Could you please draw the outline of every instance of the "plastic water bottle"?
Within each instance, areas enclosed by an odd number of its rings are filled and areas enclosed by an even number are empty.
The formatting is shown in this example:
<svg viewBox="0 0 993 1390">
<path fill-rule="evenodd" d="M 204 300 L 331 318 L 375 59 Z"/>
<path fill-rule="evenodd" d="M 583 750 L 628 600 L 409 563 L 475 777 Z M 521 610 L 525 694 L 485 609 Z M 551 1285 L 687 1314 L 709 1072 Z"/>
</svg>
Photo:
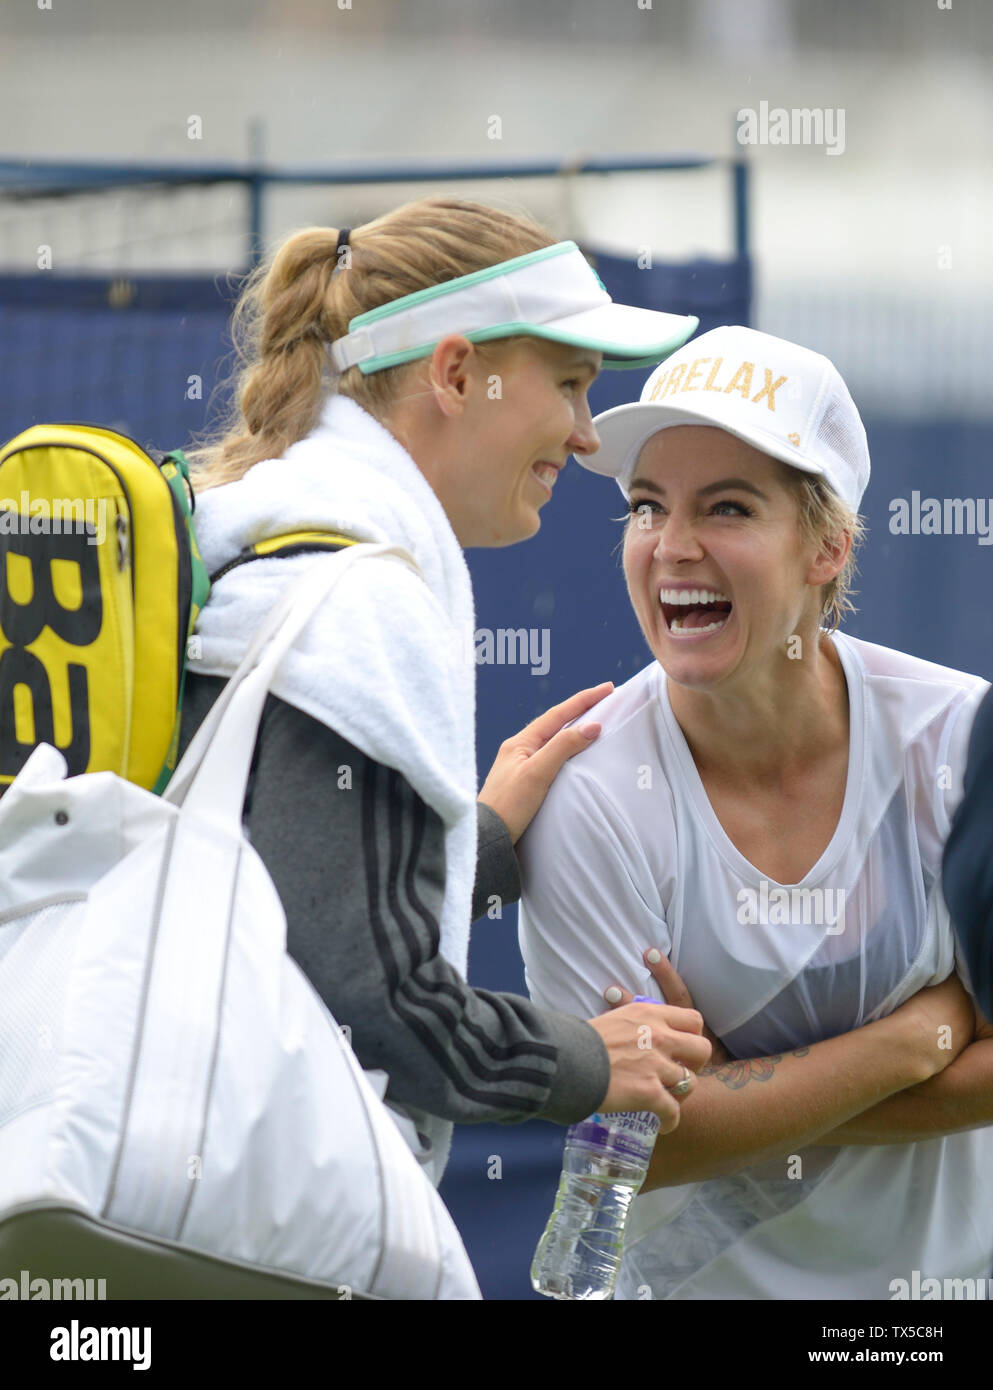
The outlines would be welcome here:
<svg viewBox="0 0 993 1390">
<path fill-rule="evenodd" d="M 612 1297 L 621 1260 L 625 1226 L 630 1204 L 645 1179 L 659 1126 L 659 1117 L 649 1112 L 626 1112 L 608 1115 L 596 1114 L 569 1129 L 566 1139 L 562 1171 L 555 1204 L 531 1265 L 531 1284 L 538 1293 L 560 1300 L 605 1300 Z"/>
<path fill-rule="evenodd" d="M 658 1116 L 650 1112 L 624 1112 L 606 1115 L 597 1113 L 567 1130 L 561 1177 L 553 1209 L 535 1254 L 530 1271 L 532 1286 L 538 1293 L 560 1300 L 607 1300 L 613 1295 L 623 1251 L 624 1232 L 629 1208 L 647 1173 L 660 1123 Z M 637 996 L 637 1002 L 660 1002 Z"/>
</svg>

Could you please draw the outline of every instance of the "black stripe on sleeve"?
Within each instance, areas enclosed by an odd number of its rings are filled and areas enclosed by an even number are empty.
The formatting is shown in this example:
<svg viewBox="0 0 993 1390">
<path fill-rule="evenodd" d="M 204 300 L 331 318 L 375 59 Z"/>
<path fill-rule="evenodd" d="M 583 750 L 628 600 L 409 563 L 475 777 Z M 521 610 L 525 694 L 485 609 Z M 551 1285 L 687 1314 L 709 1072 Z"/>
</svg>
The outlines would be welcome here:
<svg viewBox="0 0 993 1390">
<path fill-rule="evenodd" d="M 520 1111 L 540 1111 L 547 1097 L 557 1066 L 557 1048 L 526 1035 L 507 1043 L 493 1037 L 526 1032 L 510 1005 L 500 1010 L 499 997 L 475 993 L 450 966 L 439 959 L 440 926 L 421 898 L 416 885 L 425 826 L 425 807 L 397 772 L 370 763 L 363 789 L 363 843 L 370 921 L 386 975 L 392 1007 L 433 1058 L 461 1095 L 484 1105 Z M 512 1081 L 536 1090 L 531 1096 L 499 1089 Z"/>
</svg>

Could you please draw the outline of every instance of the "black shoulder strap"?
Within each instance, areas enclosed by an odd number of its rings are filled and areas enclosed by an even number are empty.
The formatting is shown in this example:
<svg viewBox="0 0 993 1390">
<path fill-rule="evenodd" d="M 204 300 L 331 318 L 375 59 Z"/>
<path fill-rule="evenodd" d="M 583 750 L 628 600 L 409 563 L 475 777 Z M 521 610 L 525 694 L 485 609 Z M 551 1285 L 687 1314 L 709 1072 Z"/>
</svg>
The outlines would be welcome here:
<svg viewBox="0 0 993 1390">
<path fill-rule="evenodd" d="M 333 552 L 357 543 L 355 538 L 335 533 L 310 531 L 292 533 L 263 540 L 243 549 L 239 554 L 210 575 L 211 586 L 231 570 L 243 564 L 260 559 L 278 556 L 284 557 L 302 553 L 326 550 Z"/>
</svg>

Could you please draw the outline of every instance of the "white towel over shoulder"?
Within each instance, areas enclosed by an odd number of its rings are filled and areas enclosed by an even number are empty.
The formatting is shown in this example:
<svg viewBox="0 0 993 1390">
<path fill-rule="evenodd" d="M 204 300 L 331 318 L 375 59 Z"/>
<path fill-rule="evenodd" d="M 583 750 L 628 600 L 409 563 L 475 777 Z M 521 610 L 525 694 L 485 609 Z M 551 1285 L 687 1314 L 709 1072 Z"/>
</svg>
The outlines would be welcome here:
<svg viewBox="0 0 993 1390">
<path fill-rule="evenodd" d="M 331 396 L 314 431 L 279 459 L 259 462 L 241 479 L 198 495 L 194 520 L 204 560 L 211 573 L 254 542 L 295 530 L 334 530 L 365 540 L 402 544 L 419 564 L 424 579 L 396 560 L 375 559 L 358 563 L 293 646 L 271 687 L 277 696 L 328 725 L 372 759 L 401 772 L 423 800 L 439 814 L 445 824 L 446 882 L 441 928 L 441 952 L 461 973 L 465 974 L 476 855 L 475 678 L 472 641 L 475 620 L 471 580 L 463 554 L 439 500 L 410 455 L 381 424 L 349 398 Z M 197 624 L 203 654 L 190 667 L 204 674 L 231 674 L 262 619 L 292 575 L 315 560 L 308 555 L 261 560 L 235 568 L 218 581 Z"/>
</svg>

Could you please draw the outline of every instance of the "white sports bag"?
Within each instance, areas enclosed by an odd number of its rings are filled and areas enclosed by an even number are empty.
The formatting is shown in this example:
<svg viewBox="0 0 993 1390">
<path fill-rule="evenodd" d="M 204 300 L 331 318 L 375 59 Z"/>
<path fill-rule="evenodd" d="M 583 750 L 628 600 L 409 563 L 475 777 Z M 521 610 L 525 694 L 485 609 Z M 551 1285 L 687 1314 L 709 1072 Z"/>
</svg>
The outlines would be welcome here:
<svg viewBox="0 0 993 1390">
<path fill-rule="evenodd" d="M 242 831 L 242 806 L 257 730 L 269 684 L 285 652 L 349 565 L 387 553 L 416 566 L 398 546 L 364 545 L 315 562 L 282 596 L 193 740 L 162 798 L 106 772 L 66 778 L 66 761 L 51 745 L 39 745 L 0 801 L 0 1276 L 107 1276 L 106 1296 L 477 1299 L 481 1296 L 457 1229 L 379 1096 L 359 1064 L 326 1006 L 286 951 L 286 921 L 274 885 Z"/>
</svg>

